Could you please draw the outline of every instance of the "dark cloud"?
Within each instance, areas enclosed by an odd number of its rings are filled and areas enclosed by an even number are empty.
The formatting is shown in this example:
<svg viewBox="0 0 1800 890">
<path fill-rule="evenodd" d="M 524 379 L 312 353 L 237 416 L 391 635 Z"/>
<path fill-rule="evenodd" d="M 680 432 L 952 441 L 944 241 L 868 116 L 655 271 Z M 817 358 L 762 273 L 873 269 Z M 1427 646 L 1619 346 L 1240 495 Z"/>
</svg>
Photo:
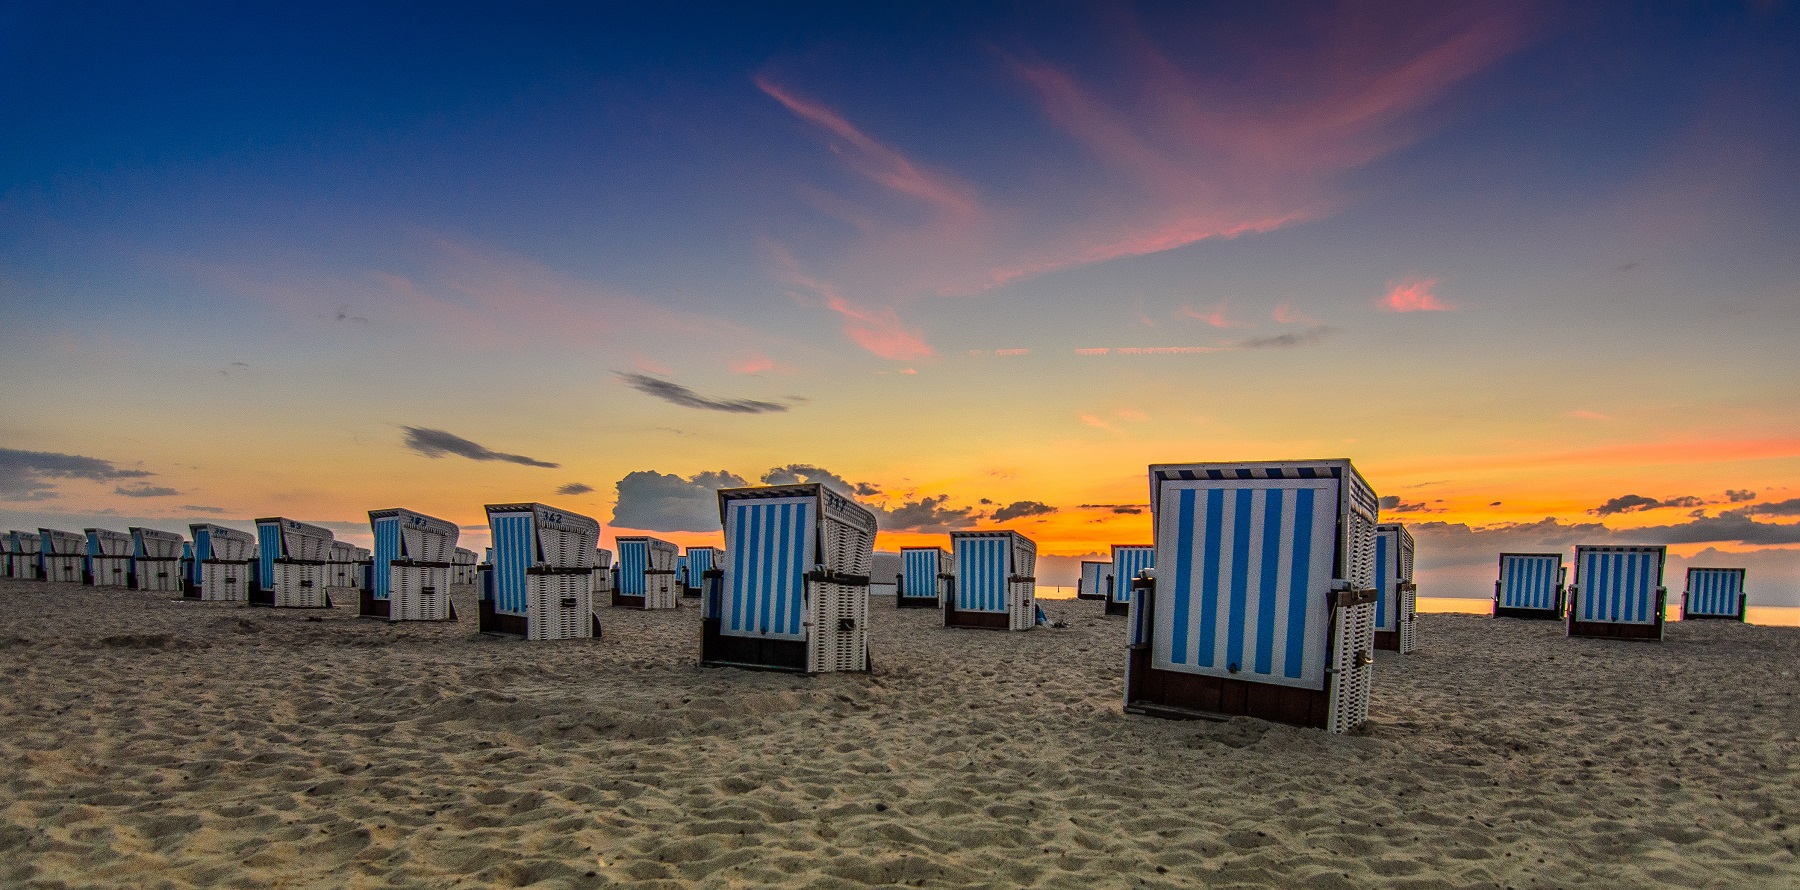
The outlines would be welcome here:
<svg viewBox="0 0 1800 890">
<path fill-rule="evenodd" d="M 1632 494 L 1613 498 L 1590 512 L 1602 516 L 1664 508 L 1691 508 L 1703 506 L 1706 502 L 1695 496 L 1680 496 L 1662 500 Z"/>
<path fill-rule="evenodd" d="M 1416 513 L 1430 513 L 1441 512 L 1422 502 L 1407 503 L 1396 497 L 1382 497 L 1380 506 L 1383 511 L 1401 514 Z"/>
<path fill-rule="evenodd" d="M 1729 502 L 1734 503 L 1738 503 L 1753 500 L 1756 496 L 1756 492 L 1748 490 L 1726 490 L 1725 493 Z"/>
<path fill-rule="evenodd" d="M 860 497 L 876 497 L 884 493 L 880 488 L 871 483 L 855 483 L 855 494 Z"/>
<path fill-rule="evenodd" d="M 1800 516 L 1800 497 L 1788 500 L 1745 507 L 1734 511 L 1727 511 L 1727 515 L 1734 513 L 1747 515 L 1751 514 L 1775 516 Z"/>
<path fill-rule="evenodd" d="M 955 529 L 969 528 L 976 524 L 977 516 L 972 507 L 954 508 L 945 507 L 949 495 L 937 495 L 904 502 L 898 507 L 878 511 L 881 517 L 880 528 L 886 531 L 910 531 L 926 533 L 945 532 Z"/>
<path fill-rule="evenodd" d="M 822 483 L 842 493 L 848 494 L 855 490 L 856 486 L 834 473 L 816 466 L 800 464 L 792 464 L 782 467 L 772 468 L 759 478 L 764 485 L 788 485 L 804 483 Z"/>
<path fill-rule="evenodd" d="M 175 496 L 181 493 L 174 488 L 140 485 L 134 488 L 129 488 L 122 486 L 115 486 L 115 493 L 124 496 L 141 498 Z"/>
<path fill-rule="evenodd" d="M 147 471 L 118 469 L 111 461 L 90 457 L 49 452 L 40 452 L 0 448 L 0 499 L 28 501 L 46 500 L 57 496 L 52 479 L 77 479 L 91 481 L 108 481 L 148 477 L 154 474 Z"/>
<path fill-rule="evenodd" d="M 1106 510 L 1117 515 L 1140 515 L 1148 509 L 1148 504 L 1083 504 L 1078 506 L 1079 509 Z"/>
<path fill-rule="evenodd" d="M 350 306 L 346 304 L 338 307 L 334 315 L 334 320 L 338 322 L 345 322 L 367 324 L 369 319 L 351 314 Z"/>
<path fill-rule="evenodd" d="M 1051 514 L 1057 512 L 1057 508 L 1035 501 L 1017 501 L 1002 507 L 995 511 L 992 518 L 998 522 L 1006 522 L 1014 519 Z"/>
<path fill-rule="evenodd" d="M 1660 544 L 1726 543 L 1735 542 L 1751 545 L 1775 545 L 1800 544 L 1800 523 L 1781 524 L 1760 522 L 1740 512 L 1730 511 L 1717 517 L 1703 517 L 1687 522 L 1662 526 L 1636 528 L 1617 533 L 1620 537 Z"/>
<path fill-rule="evenodd" d="M 628 385 L 642 393 L 682 407 L 731 413 L 756 414 L 789 411 L 789 406 L 772 402 L 743 399 L 721 399 L 704 396 L 683 385 L 638 373 L 618 373 L 619 378 Z"/>
<path fill-rule="evenodd" d="M 1397 508 L 1401 502 L 1399 496 L 1383 496 L 1379 498 L 1379 509 L 1386 510 Z"/>
<path fill-rule="evenodd" d="M 500 461 L 541 468 L 559 468 L 559 464 L 537 460 L 526 456 L 493 451 L 479 444 L 444 431 L 426 428 L 402 427 L 405 432 L 405 444 L 407 448 L 429 458 L 440 458 L 446 455 L 454 455 L 477 461 Z"/>
<path fill-rule="evenodd" d="M 749 481 L 725 471 L 698 473 L 689 478 L 652 471 L 633 471 L 617 483 L 617 499 L 612 520 L 613 525 L 637 530 L 711 532 L 721 530 L 717 493 L 720 488 L 746 487 Z"/>
<path fill-rule="evenodd" d="M 559 487 L 556 493 L 560 495 L 571 496 L 593 492 L 595 489 L 591 486 L 584 483 L 576 482 L 572 482 Z"/>
<path fill-rule="evenodd" d="M 1228 348 L 1245 350 L 1294 348 L 1312 345 L 1323 341 L 1337 332 L 1336 328 L 1323 325 L 1316 325 L 1303 331 L 1286 333 L 1272 336 L 1250 338 L 1233 341 L 1227 344 Z"/>
<path fill-rule="evenodd" d="M 182 505 L 181 509 L 193 512 L 207 514 L 223 514 L 228 512 L 225 508 L 203 505 L 193 505 Z"/>
</svg>

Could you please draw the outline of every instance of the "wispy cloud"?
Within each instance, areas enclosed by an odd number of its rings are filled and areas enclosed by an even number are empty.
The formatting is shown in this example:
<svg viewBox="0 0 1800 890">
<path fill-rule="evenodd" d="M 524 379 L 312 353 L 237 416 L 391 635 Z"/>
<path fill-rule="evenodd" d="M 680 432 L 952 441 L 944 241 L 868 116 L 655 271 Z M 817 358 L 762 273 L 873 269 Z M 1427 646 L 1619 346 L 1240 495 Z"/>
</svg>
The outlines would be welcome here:
<svg viewBox="0 0 1800 890">
<path fill-rule="evenodd" d="M 896 361 L 910 361 L 933 356 L 934 350 L 924 339 L 919 329 L 907 327 L 899 318 L 897 311 L 891 307 L 874 308 L 857 304 L 843 297 L 835 284 L 806 273 L 790 253 L 777 245 L 769 245 L 780 266 L 783 277 L 791 285 L 804 289 L 827 308 L 842 317 L 846 335 L 856 344 L 874 355 Z"/>
<path fill-rule="evenodd" d="M 140 485 L 135 487 L 116 486 L 114 492 L 118 495 L 137 498 L 144 498 L 176 496 L 182 493 L 174 488 L 144 485 Z"/>
<path fill-rule="evenodd" d="M 1387 291 L 1381 302 L 1382 308 L 1392 312 L 1449 311 L 1454 308 L 1441 300 L 1433 290 L 1438 283 L 1438 279 L 1414 276 L 1389 282 Z"/>
<path fill-rule="evenodd" d="M 450 455 L 458 456 L 477 461 L 497 461 L 542 468 L 558 468 L 560 464 L 547 462 L 521 455 L 498 452 L 445 431 L 427 428 L 408 427 L 402 427 L 405 433 L 405 447 L 426 457 L 435 459 Z"/>
<path fill-rule="evenodd" d="M 1250 338 L 1233 341 L 1227 347 L 1236 350 L 1289 349 L 1313 345 L 1321 342 L 1336 333 L 1336 328 L 1322 325 L 1316 325 L 1306 330 L 1262 337 Z"/>
<path fill-rule="evenodd" d="M 197 513 L 210 514 L 223 514 L 229 512 L 224 508 L 206 505 L 182 505 L 181 509 Z"/>
<path fill-rule="evenodd" d="M 1218 305 L 1206 310 L 1199 310 L 1184 304 L 1176 312 L 1177 316 L 1201 321 L 1215 328 L 1230 328 L 1247 326 L 1246 322 L 1232 320 L 1228 315 L 1228 302 L 1221 301 Z"/>
<path fill-rule="evenodd" d="M 1017 519 L 1048 515 L 1058 512 L 1056 507 L 1037 501 L 1017 501 L 1001 507 L 995 510 L 992 517 L 995 522 L 1005 522 Z"/>
<path fill-rule="evenodd" d="M 562 485 L 556 490 L 558 495 L 571 496 L 590 493 L 596 490 L 593 487 L 584 483 L 577 482 L 573 482 Z"/>
<path fill-rule="evenodd" d="M 26 501 L 48 500 L 57 496 L 53 480 L 66 479 L 103 482 L 116 480 L 142 478 L 155 475 L 148 471 L 118 468 L 109 460 L 79 455 L 0 448 L 0 499 Z"/>
<path fill-rule="evenodd" d="M 754 414 L 787 412 L 789 405 L 772 402 L 747 399 L 727 399 L 704 396 L 681 384 L 639 373 L 619 373 L 618 377 L 628 385 L 642 393 L 669 403 L 684 407 L 729 413 Z"/>
</svg>

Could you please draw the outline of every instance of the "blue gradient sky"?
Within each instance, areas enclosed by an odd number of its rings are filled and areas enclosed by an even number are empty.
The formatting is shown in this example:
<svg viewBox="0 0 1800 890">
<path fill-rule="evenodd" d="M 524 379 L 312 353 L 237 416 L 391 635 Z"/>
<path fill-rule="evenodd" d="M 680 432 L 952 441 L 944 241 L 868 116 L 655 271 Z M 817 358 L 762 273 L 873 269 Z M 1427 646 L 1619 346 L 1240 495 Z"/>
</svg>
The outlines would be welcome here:
<svg viewBox="0 0 1800 890">
<path fill-rule="evenodd" d="M 77 525 L 283 514 L 355 525 L 366 509 L 404 504 L 478 526 L 482 502 L 538 498 L 697 544 L 711 532 L 671 518 L 668 490 L 621 491 L 630 473 L 758 475 L 800 463 L 879 490 L 895 546 L 1026 503 L 1014 524 L 1063 557 L 1148 538 L 1143 479 L 1150 461 L 1350 456 L 1419 534 L 1440 593 L 1478 595 L 1497 551 L 1635 534 L 1751 567 L 1768 602 L 1800 602 L 1800 250 L 1800 15 L 1791 4 L 1049 5 L 603 9 L 361 5 L 254 11 L 234 5 L 25 4 L 0 9 L 0 374 L 6 379 L 0 523 Z M 438 430 L 557 469 L 408 448 L 405 428 Z M 102 470 L 54 470 L 45 454 L 91 457 L 178 494 L 132 496 Z M 697 394 L 684 404 L 630 384 L 657 379 Z M 1630 494 L 1658 505 L 1603 508 Z"/>
</svg>

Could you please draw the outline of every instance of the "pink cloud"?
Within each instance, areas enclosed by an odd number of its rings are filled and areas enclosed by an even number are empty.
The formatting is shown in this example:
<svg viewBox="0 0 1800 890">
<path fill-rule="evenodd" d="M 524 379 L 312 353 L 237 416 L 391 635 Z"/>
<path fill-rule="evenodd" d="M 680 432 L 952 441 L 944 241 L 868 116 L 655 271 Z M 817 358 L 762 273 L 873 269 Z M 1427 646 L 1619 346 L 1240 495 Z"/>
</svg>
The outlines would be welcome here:
<svg viewBox="0 0 1800 890">
<path fill-rule="evenodd" d="M 1246 323 L 1232 320 L 1227 315 L 1228 303 L 1222 300 L 1218 305 L 1209 310 L 1203 312 L 1184 304 L 1176 313 L 1178 317 L 1184 317 L 1201 321 L 1215 328 L 1229 328 L 1246 326 Z"/>
<path fill-rule="evenodd" d="M 773 372 L 786 373 L 788 369 L 762 354 L 752 354 L 732 362 L 731 368 L 734 373 L 743 374 L 756 374 L 766 372 Z"/>
<path fill-rule="evenodd" d="M 1077 416 L 1081 422 L 1089 426 L 1101 429 L 1111 429 L 1111 424 L 1099 417 L 1090 413 L 1082 413 Z"/>
<path fill-rule="evenodd" d="M 892 307 L 865 307 L 844 298 L 833 283 L 807 275 L 793 257 L 777 245 L 772 245 L 771 249 L 782 264 L 784 277 L 792 284 L 809 291 L 830 310 L 842 316 L 845 333 L 854 343 L 873 354 L 886 359 L 904 361 L 930 357 L 935 353 L 916 328 L 909 329 L 900 322 L 897 312 Z"/>
<path fill-rule="evenodd" d="M 1432 290 L 1438 283 L 1437 279 L 1412 276 L 1397 282 L 1389 281 L 1387 294 L 1382 299 L 1381 304 L 1384 309 L 1394 312 L 1438 311 L 1451 311 L 1454 307 L 1441 301 Z"/>
</svg>

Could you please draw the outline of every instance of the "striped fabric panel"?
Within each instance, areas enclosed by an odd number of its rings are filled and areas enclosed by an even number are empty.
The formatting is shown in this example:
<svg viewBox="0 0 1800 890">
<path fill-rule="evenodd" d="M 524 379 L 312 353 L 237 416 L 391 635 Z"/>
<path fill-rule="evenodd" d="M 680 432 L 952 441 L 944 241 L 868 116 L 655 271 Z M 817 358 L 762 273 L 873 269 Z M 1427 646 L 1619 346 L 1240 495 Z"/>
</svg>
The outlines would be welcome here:
<svg viewBox="0 0 1800 890">
<path fill-rule="evenodd" d="M 274 573 L 274 561 L 281 556 L 281 531 L 279 522 L 257 524 L 257 536 L 259 547 L 260 571 L 257 579 L 261 589 L 267 591 L 273 589 Z"/>
<path fill-rule="evenodd" d="M 903 551 L 903 581 L 904 595 L 908 597 L 935 598 L 937 594 L 940 555 L 938 549 L 920 549 L 910 548 Z"/>
<path fill-rule="evenodd" d="M 496 613 L 521 616 L 526 615 L 529 598 L 526 571 L 536 560 L 536 545 L 533 516 L 528 512 L 507 514 L 490 514 L 490 524 L 493 541 L 491 566 L 493 571 L 494 605 Z"/>
<path fill-rule="evenodd" d="M 649 567 L 649 542 L 644 540 L 619 540 L 619 575 L 617 592 L 622 595 L 635 596 L 645 596 L 647 586 L 644 573 Z"/>
<path fill-rule="evenodd" d="M 1556 608 L 1555 589 L 1559 580 L 1561 564 L 1560 557 L 1545 555 L 1509 555 L 1504 557 L 1501 566 L 1501 607 L 1508 608 L 1550 610 Z"/>
<path fill-rule="evenodd" d="M 1077 594 L 1089 595 L 1107 593 L 1106 578 L 1111 572 L 1111 563 L 1085 562 Z"/>
<path fill-rule="evenodd" d="M 714 550 L 710 548 L 695 548 L 689 550 L 686 556 L 689 576 L 688 587 L 700 587 L 703 581 L 703 574 L 714 567 Z"/>
<path fill-rule="evenodd" d="M 390 594 L 390 567 L 392 562 L 401 556 L 402 543 L 401 522 L 399 515 L 379 517 L 373 521 L 374 548 L 373 552 L 370 594 L 374 600 L 387 600 Z"/>
<path fill-rule="evenodd" d="M 1737 616 L 1739 610 L 1744 570 L 1730 569 L 1690 568 L 1688 574 L 1688 589 L 1687 612 L 1699 615 Z"/>
<path fill-rule="evenodd" d="M 1651 551 L 1591 551 L 1578 548 L 1577 569 L 1580 592 L 1579 620 L 1593 622 L 1643 624 L 1654 624 L 1655 591 L 1658 581 L 1658 553 Z"/>
<path fill-rule="evenodd" d="M 1129 604 L 1132 598 L 1132 582 L 1141 571 L 1155 567 L 1155 546 L 1127 546 L 1113 545 L 1112 550 L 1113 585 L 1109 593 L 1112 603 Z"/>
<path fill-rule="evenodd" d="M 814 563 L 817 546 L 818 504 L 815 498 L 747 498 L 730 501 L 725 529 L 729 556 L 720 632 L 736 636 L 797 640 L 807 639 L 802 624 L 805 607 L 805 574 Z"/>
<path fill-rule="evenodd" d="M 956 608 L 960 611 L 991 612 L 1006 612 L 1007 579 L 1010 568 L 1011 538 L 1002 536 L 988 537 L 958 538 L 954 540 L 954 560 L 956 568 Z"/>
<path fill-rule="evenodd" d="M 1151 660 L 1156 668 L 1316 689 L 1323 688 L 1328 638 L 1329 598 L 1338 521 L 1336 480 L 1268 480 L 1165 482 L 1156 523 L 1159 579 Z"/>
<path fill-rule="evenodd" d="M 211 556 L 210 530 L 203 527 L 191 527 L 190 531 L 193 537 L 192 546 L 193 553 L 189 556 L 189 579 L 190 583 L 197 586 L 202 583 L 202 561 Z"/>
</svg>

